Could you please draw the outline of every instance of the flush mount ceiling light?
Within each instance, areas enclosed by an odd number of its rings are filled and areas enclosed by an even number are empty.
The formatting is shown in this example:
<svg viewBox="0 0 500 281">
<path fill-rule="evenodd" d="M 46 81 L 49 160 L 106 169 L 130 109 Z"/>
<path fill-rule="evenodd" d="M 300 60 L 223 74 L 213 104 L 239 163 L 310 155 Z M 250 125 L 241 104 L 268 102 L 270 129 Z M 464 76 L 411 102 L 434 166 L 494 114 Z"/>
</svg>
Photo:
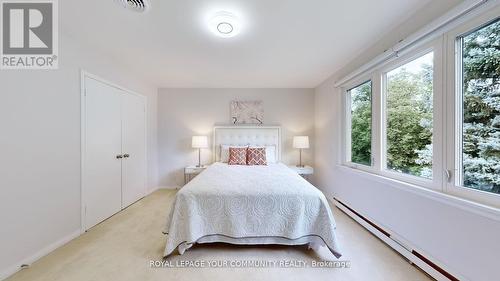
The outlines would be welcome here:
<svg viewBox="0 0 500 281">
<path fill-rule="evenodd" d="M 217 25 L 217 30 L 222 34 L 230 34 L 234 30 L 233 26 L 229 23 L 225 22 L 222 22 Z"/>
<path fill-rule="evenodd" d="M 240 31 L 240 25 L 237 17 L 233 14 L 229 12 L 225 11 L 221 11 L 216 13 L 210 20 L 209 25 L 210 31 L 218 37 L 227 38 L 236 36 Z"/>
</svg>

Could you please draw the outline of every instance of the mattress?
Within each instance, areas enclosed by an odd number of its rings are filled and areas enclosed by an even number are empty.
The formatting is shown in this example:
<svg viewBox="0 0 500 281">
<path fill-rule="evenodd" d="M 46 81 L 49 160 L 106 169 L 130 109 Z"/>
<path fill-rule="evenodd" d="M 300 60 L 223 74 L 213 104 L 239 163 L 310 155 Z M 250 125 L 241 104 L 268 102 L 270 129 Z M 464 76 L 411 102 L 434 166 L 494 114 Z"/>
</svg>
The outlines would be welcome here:
<svg viewBox="0 0 500 281">
<path fill-rule="evenodd" d="M 221 242 L 235 244 L 272 244 L 295 245 L 309 244 L 312 248 L 327 247 L 337 258 L 341 256 L 335 233 L 335 220 L 324 194 L 288 167 L 280 163 L 263 166 L 248 166 L 228 165 L 224 163 L 214 163 L 182 188 L 176 195 L 175 201 L 170 208 L 165 231 L 167 238 L 164 256 L 168 256 L 176 250 L 181 254 L 195 243 L 204 243 Z"/>
</svg>

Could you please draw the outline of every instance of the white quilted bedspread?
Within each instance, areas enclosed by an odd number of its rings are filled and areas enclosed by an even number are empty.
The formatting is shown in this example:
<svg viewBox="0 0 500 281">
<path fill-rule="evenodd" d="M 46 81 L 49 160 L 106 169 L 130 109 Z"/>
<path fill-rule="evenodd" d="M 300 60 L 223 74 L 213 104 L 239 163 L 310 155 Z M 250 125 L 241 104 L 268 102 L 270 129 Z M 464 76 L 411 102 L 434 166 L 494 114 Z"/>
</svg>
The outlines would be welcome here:
<svg viewBox="0 0 500 281">
<path fill-rule="evenodd" d="M 200 239 L 214 235 L 236 238 L 274 237 L 292 240 L 308 237 L 319 238 L 336 257 L 341 257 L 335 234 L 335 223 L 331 210 L 325 197 L 320 191 L 296 173 L 281 163 L 267 166 L 235 166 L 222 163 L 214 163 L 180 190 L 177 195 L 168 216 L 166 225 L 167 241 L 163 256 L 169 256 L 177 247 L 180 253 Z"/>
</svg>

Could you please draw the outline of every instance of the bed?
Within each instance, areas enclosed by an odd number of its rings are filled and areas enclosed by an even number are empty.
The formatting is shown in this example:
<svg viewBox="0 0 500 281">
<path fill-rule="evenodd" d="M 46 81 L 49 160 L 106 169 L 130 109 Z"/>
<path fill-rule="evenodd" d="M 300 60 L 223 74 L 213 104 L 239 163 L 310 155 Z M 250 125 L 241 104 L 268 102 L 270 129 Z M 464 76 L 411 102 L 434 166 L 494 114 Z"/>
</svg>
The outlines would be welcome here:
<svg viewBox="0 0 500 281">
<path fill-rule="evenodd" d="M 325 196 L 316 188 L 292 170 L 280 162 L 281 152 L 281 129 L 277 127 L 215 127 L 214 132 L 214 163 L 182 188 L 176 195 L 175 201 L 170 208 L 164 233 L 168 236 L 164 254 L 165 258 L 177 250 L 180 255 L 195 244 L 222 242 L 231 244 L 252 245 L 278 244 L 283 245 L 307 245 L 311 248 L 317 250 L 325 247 L 337 258 L 341 256 L 335 233 L 335 221 Z M 220 161 L 222 153 L 221 148 L 222 144 L 241 145 L 274 146 L 275 162 L 264 166 L 229 165 Z"/>
</svg>

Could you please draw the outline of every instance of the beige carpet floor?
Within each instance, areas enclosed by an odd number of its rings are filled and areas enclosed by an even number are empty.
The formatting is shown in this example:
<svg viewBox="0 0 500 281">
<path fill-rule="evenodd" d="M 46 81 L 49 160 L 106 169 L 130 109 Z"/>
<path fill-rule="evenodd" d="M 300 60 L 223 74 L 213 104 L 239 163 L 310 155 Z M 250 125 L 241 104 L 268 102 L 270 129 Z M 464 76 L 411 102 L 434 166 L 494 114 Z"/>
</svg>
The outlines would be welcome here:
<svg viewBox="0 0 500 281">
<path fill-rule="evenodd" d="M 86 233 L 46 256 L 7 279 L 11 281 L 30 280 L 70 281 L 129 280 L 228 280 L 232 281 L 255 280 L 367 280 L 431 280 L 427 275 L 409 263 L 398 254 L 338 209 L 332 206 L 337 223 L 337 234 L 344 254 L 341 260 L 350 262 L 350 268 L 313 268 L 309 266 L 300 268 L 196 268 L 192 267 L 182 268 L 163 267 L 155 268 L 150 266 L 150 260 L 161 260 L 166 240 L 161 232 L 164 226 L 167 206 L 173 202 L 175 191 L 160 190 L 143 199 L 90 230 Z M 220 244 L 194 246 L 182 256 L 174 256 L 168 259 L 174 265 L 181 261 L 214 261 L 235 260 L 284 261 L 303 261 L 311 265 L 312 261 L 319 261 L 318 256 L 304 247 L 264 246 L 236 246 Z"/>
</svg>

